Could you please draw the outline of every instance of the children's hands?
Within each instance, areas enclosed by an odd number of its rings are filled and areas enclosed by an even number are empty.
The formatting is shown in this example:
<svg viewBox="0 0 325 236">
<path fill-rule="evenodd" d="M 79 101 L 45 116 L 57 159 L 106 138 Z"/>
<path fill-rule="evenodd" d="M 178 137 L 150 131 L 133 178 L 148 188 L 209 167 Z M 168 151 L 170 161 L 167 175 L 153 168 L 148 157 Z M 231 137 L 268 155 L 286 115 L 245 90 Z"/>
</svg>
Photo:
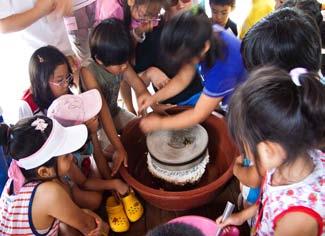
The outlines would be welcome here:
<svg viewBox="0 0 325 236">
<path fill-rule="evenodd" d="M 56 7 L 56 3 L 55 0 L 37 0 L 35 4 L 34 8 L 38 10 L 36 11 L 43 16 L 45 16 L 52 12 L 55 8 Z"/>
<path fill-rule="evenodd" d="M 242 212 L 233 214 L 225 220 L 226 221 L 221 222 L 222 220 L 222 216 L 218 217 L 216 220 L 217 226 L 223 228 L 229 225 L 241 225 L 243 224 L 245 220 L 241 213 Z"/>
<path fill-rule="evenodd" d="M 155 131 L 160 129 L 161 127 L 161 125 L 162 117 L 156 114 L 151 114 L 141 119 L 140 123 L 140 127 L 143 132 L 147 133 Z"/>
<path fill-rule="evenodd" d="M 123 162 L 123 164 L 126 168 L 127 166 L 127 154 L 124 148 L 121 149 L 116 151 L 113 155 L 113 161 L 112 172 L 112 176 L 114 176 L 116 174 L 120 167 Z"/>
<path fill-rule="evenodd" d="M 129 188 L 129 187 L 126 183 L 119 179 L 114 179 L 114 185 L 115 185 L 114 187 L 117 192 L 121 195 L 123 196 L 124 195 L 128 192 Z"/>
<path fill-rule="evenodd" d="M 88 130 L 91 135 L 97 135 L 97 132 L 99 124 L 98 117 L 94 117 L 89 120 L 85 122 L 86 127 L 87 125 Z"/>
<path fill-rule="evenodd" d="M 108 224 L 103 221 L 98 215 L 91 211 L 87 209 L 83 209 L 83 211 L 92 216 L 93 217 L 94 217 L 96 224 L 96 228 L 87 234 L 87 236 L 107 236 L 109 231 L 109 227 Z"/>
<path fill-rule="evenodd" d="M 147 92 L 146 92 L 142 94 L 138 97 L 138 100 L 137 98 L 139 110 L 138 112 L 139 114 L 146 110 L 149 106 L 153 105 L 155 102 L 154 98 Z"/>
</svg>

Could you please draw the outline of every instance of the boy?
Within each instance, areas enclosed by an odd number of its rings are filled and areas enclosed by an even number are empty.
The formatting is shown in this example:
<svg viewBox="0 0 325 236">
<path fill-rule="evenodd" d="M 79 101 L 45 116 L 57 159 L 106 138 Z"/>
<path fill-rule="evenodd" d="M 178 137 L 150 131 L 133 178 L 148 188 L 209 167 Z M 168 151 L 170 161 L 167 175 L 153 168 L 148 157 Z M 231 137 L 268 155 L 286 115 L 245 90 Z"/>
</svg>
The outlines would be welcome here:
<svg viewBox="0 0 325 236">
<path fill-rule="evenodd" d="M 223 27 L 227 30 L 231 32 L 236 36 L 238 35 L 237 26 L 237 24 L 232 21 L 229 17 L 229 15 L 234 8 L 235 6 L 235 0 L 211 0 L 209 1 L 212 15 L 212 23 L 214 24 L 218 24 Z"/>
</svg>

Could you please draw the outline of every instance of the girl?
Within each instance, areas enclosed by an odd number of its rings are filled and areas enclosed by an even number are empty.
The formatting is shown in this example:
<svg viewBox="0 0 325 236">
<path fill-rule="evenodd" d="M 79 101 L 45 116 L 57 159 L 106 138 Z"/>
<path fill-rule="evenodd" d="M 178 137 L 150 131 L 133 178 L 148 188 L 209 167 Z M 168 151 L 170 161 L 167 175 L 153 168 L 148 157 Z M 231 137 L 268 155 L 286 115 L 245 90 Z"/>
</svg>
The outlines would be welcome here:
<svg viewBox="0 0 325 236">
<path fill-rule="evenodd" d="M 9 127 L 1 123 L 0 130 L 0 144 L 5 146 L 6 151 L 13 159 L 9 171 L 9 179 L 6 184 L 0 200 L 0 217 L 1 224 L 0 233 L 5 234 L 16 235 L 20 234 L 27 235 L 58 235 L 60 221 L 78 230 L 84 235 L 100 235 L 107 234 L 107 226 L 100 218 L 90 211 L 86 210 L 82 210 L 74 204 L 60 182 L 59 178 L 65 175 L 71 165 L 72 157 L 69 153 L 78 149 L 85 143 L 87 136 L 87 130 L 85 126 L 81 125 L 68 128 L 62 127 L 59 123 L 44 116 L 33 116 L 19 121 L 15 126 Z"/>
<path fill-rule="evenodd" d="M 29 63 L 29 73 L 31 86 L 24 94 L 21 101 L 19 109 L 19 119 L 36 115 L 42 115 L 46 114 L 46 111 L 54 99 L 64 94 L 71 93 L 68 87 L 73 85 L 73 77 L 71 68 L 66 57 L 59 50 L 52 46 L 46 46 L 35 51 L 32 56 Z"/>
<path fill-rule="evenodd" d="M 135 115 L 119 107 L 117 101 L 121 81 L 126 81 L 135 91 L 137 95 L 146 92 L 146 89 L 131 67 L 128 62 L 131 52 L 132 44 L 129 33 L 126 29 L 121 20 L 113 18 L 105 20 L 96 26 L 90 37 L 90 48 L 92 59 L 89 64 L 81 69 L 81 82 L 84 90 L 95 89 L 101 91 L 103 104 L 99 116 L 101 122 L 102 128 L 99 132 L 103 148 L 108 147 L 114 148 L 117 153 L 112 172 L 114 176 L 122 162 L 127 166 L 127 155 L 117 133 L 121 133 L 123 129 L 129 121 L 135 118 Z M 111 142 L 112 145 L 108 146 Z"/>
<path fill-rule="evenodd" d="M 179 93 L 190 84 L 194 74 L 198 67 L 204 82 L 203 92 L 199 98 L 194 108 L 174 116 L 162 117 L 155 115 L 150 116 L 143 119 L 140 124 L 143 131 L 148 132 L 160 129 L 180 129 L 192 126 L 205 120 L 208 115 L 217 108 L 220 102 L 220 107 L 226 110 L 228 100 L 234 88 L 244 80 L 246 74 L 240 53 L 240 41 L 220 27 L 216 25 L 213 29 L 209 19 L 201 8 L 196 7 L 191 10 L 175 17 L 164 27 L 161 39 L 161 49 L 163 61 L 168 62 L 166 68 L 180 68 L 178 74 L 168 82 L 166 86 L 152 96 L 145 94 L 139 97 L 138 101 L 140 111 L 155 103 L 162 101 Z"/>
<path fill-rule="evenodd" d="M 74 153 L 76 164 L 73 169 L 75 171 L 69 173 L 71 177 L 76 176 L 71 180 L 80 180 L 75 182 L 91 190 L 106 190 L 111 189 L 115 190 L 122 195 L 126 194 L 129 186 L 119 179 L 105 180 L 100 180 L 100 174 L 106 179 L 110 179 L 111 177 L 109 169 L 98 140 L 97 134 L 98 124 L 98 120 L 97 116 L 102 106 L 101 94 L 97 90 L 93 89 L 78 95 L 63 95 L 54 101 L 49 108 L 48 112 L 48 116 L 57 120 L 58 122 L 66 127 L 84 123 L 87 126 L 89 134 L 89 140 L 83 148 Z M 91 162 L 88 157 L 93 155 L 97 166 L 98 166 L 100 173 L 94 173 L 97 171 L 93 169 L 86 162 Z M 93 179 L 87 182 L 87 179 Z"/>
<path fill-rule="evenodd" d="M 160 20 L 159 14 L 164 3 L 164 0 L 133 0 L 129 1 L 125 0 L 97 0 L 96 13 L 96 18 L 98 23 L 105 19 L 114 17 L 123 21 L 126 27 L 131 30 L 131 34 L 135 42 L 142 43 L 145 39 L 145 34 L 153 29 L 153 27 L 157 26 Z"/>
<path fill-rule="evenodd" d="M 324 207 L 324 183 L 325 175 L 324 171 L 325 155 L 317 149 L 324 140 L 325 128 L 324 124 L 325 116 L 325 87 L 317 80 L 318 74 L 309 73 L 304 69 L 300 68 L 292 70 L 290 74 L 276 67 L 264 67 L 253 72 L 248 80 L 233 95 L 229 109 L 228 124 L 231 133 L 235 141 L 242 151 L 253 160 L 259 173 L 264 177 L 259 202 L 243 211 L 233 215 L 221 223 L 221 218 L 216 219 L 220 227 L 228 225 L 239 225 L 249 218 L 257 215 L 253 235 L 324 235 L 323 220 L 325 216 Z"/>
<path fill-rule="evenodd" d="M 147 33 L 151 32 L 158 24 L 161 19 L 159 15 L 165 1 L 161 0 L 110 0 L 111 1 L 103 0 L 97 0 L 96 14 L 96 18 L 98 23 L 105 19 L 110 18 L 116 18 L 122 20 L 126 28 L 126 29 L 130 30 L 131 36 L 133 40 L 133 46 L 135 49 L 145 41 Z M 132 103 L 132 95 L 130 85 L 124 81 L 121 81 L 121 95 L 123 99 L 128 110 L 134 114 L 136 114 L 135 110 Z M 128 73 L 125 73 L 124 77 L 132 79 L 137 76 L 131 66 L 128 66 Z M 134 59 L 130 56 L 128 60 L 134 63 Z M 136 49 L 135 57 L 139 55 Z M 136 60 L 135 63 L 130 64 L 137 64 Z"/>
</svg>

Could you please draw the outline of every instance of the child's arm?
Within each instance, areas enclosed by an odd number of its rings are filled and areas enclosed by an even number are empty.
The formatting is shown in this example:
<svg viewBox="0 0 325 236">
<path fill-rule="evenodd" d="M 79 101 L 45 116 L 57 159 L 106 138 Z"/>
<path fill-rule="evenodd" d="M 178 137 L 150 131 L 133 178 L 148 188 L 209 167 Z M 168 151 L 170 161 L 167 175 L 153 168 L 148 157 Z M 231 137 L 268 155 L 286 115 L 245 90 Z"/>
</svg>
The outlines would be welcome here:
<svg viewBox="0 0 325 236">
<path fill-rule="evenodd" d="M 184 90 L 191 82 L 196 70 L 195 65 L 191 63 L 187 64 L 185 64 L 180 70 L 177 75 L 170 80 L 166 85 L 166 86 L 153 95 L 151 96 L 150 94 L 146 93 L 138 97 L 138 101 L 139 109 L 140 112 L 144 110 L 151 105 L 165 100 L 178 94 Z"/>
<path fill-rule="evenodd" d="M 127 154 L 117 134 L 117 132 L 114 124 L 107 104 L 105 99 L 102 94 L 102 106 L 101 110 L 99 114 L 100 119 L 106 134 L 111 143 L 114 147 L 116 151 L 117 155 L 117 158 L 115 162 L 112 170 L 113 174 L 115 174 L 119 168 L 123 161 L 125 167 L 126 165 L 127 167 Z M 81 70 L 81 72 L 84 84 L 86 88 L 84 89 L 88 90 L 92 89 L 96 89 L 101 92 L 100 88 L 96 80 L 88 69 L 83 67 Z"/>
<path fill-rule="evenodd" d="M 37 190 L 34 199 L 35 204 L 33 204 L 32 213 L 33 222 L 35 226 L 42 225 L 42 221 L 48 219 L 51 217 L 57 219 L 62 222 L 80 231 L 84 235 L 86 235 L 97 229 L 96 228 L 100 225 L 102 231 L 107 233 L 107 227 L 104 227 L 105 225 L 99 217 L 97 219 L 93 216 L 80 209 L 71 199 L 68 194 L 61 185 L 52 181 L 48 181 L 40 185 Z"/>
<path fill-rule="evenodd" d="M 108 190 L 114 190 L 118 191 L 121 195 L 124 195 L 128 190 L 129 186 L 119 179 L 115 179 L 105 180 L 97 178 L 86 178 L 79 168 L 73 163 L 69 171 L 69 175 L 72 180 L 79 186 L 87 190 L 99 191 Z"/>
<path fill-rule="evenodd" d="M 0 19 L 0 33 L 7 33 L 19 31 L 24 29 L 32 24 L 36 21 L 45 16 L 51 12 L 55 9 L 55 1 L 53 0 L 37 0 L 34 7 L 24 12 L 11 15 L 2 19 Z"/>
<path fill-rule="evenodd" d="M 111 177 L 111 171 L 109 167 L 106 159 L 103 153 L 102 148 L 99 142 L 97 134 L 97 130 L 99 125 L 98 123 L 98 119 L 99 118 L 95 117 L 94 118 L 89 120 L 85 122 L 86 127 L 87 126 L 91 140 L 94 150 L 94 151 L 93 155 L 98 169 L 102 177 L 106 179 L 110 179 Z"/>
<path fill-rule="evenodd" d="M 132 99 L 132 93 L 131 88 L 129 84 L 123 80 L 122 80 L 120 84 L 120 93 L 123 100 L 127 109 L 127 110 L 136 115 L 137 115 L 136 111 L 135 111 Z"/>
<path fill-rule="evenodd" d="M 240 212 L 236 213 L 233 214 L 229 217 L 223 222 L 221 222 L 222 218 L 222 216 L 218 217 L 216 221 L 216 222 L 218 226 L 219 227 L 223 228 L 229 225 L 241 225 L 247 220 L 253 217 L 257 214 L 258 209 L 258 205 L 256 204 L 253 205 Z"/>
<path fill-rule="evenodd" d="M 130 64 L 128 64 L 128 66 L 126 70 L 123 74 L 123 80 L 125 80 L 134 90 L 137 96 L 137 97 L 142 94 L 144 93 L 148 93 L 146 87 L 142 81 L 138 76 Z"/>
<path fill-rule="evenodd" d="M 321 233 L 322 232 L 318 232 L 318 226 L 317 222 L 314 218 L 307 214 L 302 212 L 291 212 L 293 213 L 288 213 L 286 214 L 276 223 L 274 236 L 279 236 L 283 235 L 290 236 L 306 236 L 304 235 L 313 236 L 320 235 Z"/>
<path fill-rule="evenodd" d="M 260 187 L 261 183 L 261 177 L 258 172 L 255 165 L 254 165 L 247 167 L 243 166 L 243 158 L 244 157 L 240 156 L 236 158 L 235 164 L 233 170 L 234 175 L 238 178 L 241 183 L 249 187 L 251 187 L 255 188 Z"/>
<path fill-rule="evenodd" d="M 142 119 L 140 123 L 141 129 L 145 132 L 151 132 L 157 130 L 181 129 L 189 127 L 202 122 L 207 118 L 218 105 L 222 98 L 215 98 L 209 97 L 204 94 L 202 94 L 194 108 L 187 110 L 176 115 L 161 117 L 162 116 L 152 115 L 148 116 Z"/>
</svg>

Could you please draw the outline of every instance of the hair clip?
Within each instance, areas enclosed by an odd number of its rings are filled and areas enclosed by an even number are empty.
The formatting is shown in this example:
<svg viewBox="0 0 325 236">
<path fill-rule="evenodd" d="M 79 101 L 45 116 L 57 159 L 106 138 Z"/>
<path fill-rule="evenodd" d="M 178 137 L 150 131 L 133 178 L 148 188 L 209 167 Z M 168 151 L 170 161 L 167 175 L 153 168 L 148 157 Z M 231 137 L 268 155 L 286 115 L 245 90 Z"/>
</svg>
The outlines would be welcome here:
<svg viewBox="0 0 325 236">
<path fill-rule="evenodd" d="M 296 86 L 301 86 L 301 84 L 299 80 L 300 75 L 307 73 L 309 72 L 304 68 L 298 67 L 299 68 L 295 68 L 290 71 L 290 73 L 289 73 L 293 82 Z"/>
<path fill-rule="evenodd" d="M 199 11 L 199 7 L 200 8 L 198 4 L 196 5 L 194 5 L 191 9 L 191 11 L 193 15 L 197 15 Z"/>
<path fill-rule="evenodd" d="M 31 126 L 35 126 L 35 130 L 40 130 L 41 132 L 45 132 L 43 131 L 47 128 L 48 124 L 45 121 L 45 120 L 38 118 L 32 122 L 31 125 Z"/>
<path fill-rule="evenodd" d="M 39 63 L 43 63 L 45 61 L 41 56 L 37 55 L 39 62 Z"/>
</svg>

